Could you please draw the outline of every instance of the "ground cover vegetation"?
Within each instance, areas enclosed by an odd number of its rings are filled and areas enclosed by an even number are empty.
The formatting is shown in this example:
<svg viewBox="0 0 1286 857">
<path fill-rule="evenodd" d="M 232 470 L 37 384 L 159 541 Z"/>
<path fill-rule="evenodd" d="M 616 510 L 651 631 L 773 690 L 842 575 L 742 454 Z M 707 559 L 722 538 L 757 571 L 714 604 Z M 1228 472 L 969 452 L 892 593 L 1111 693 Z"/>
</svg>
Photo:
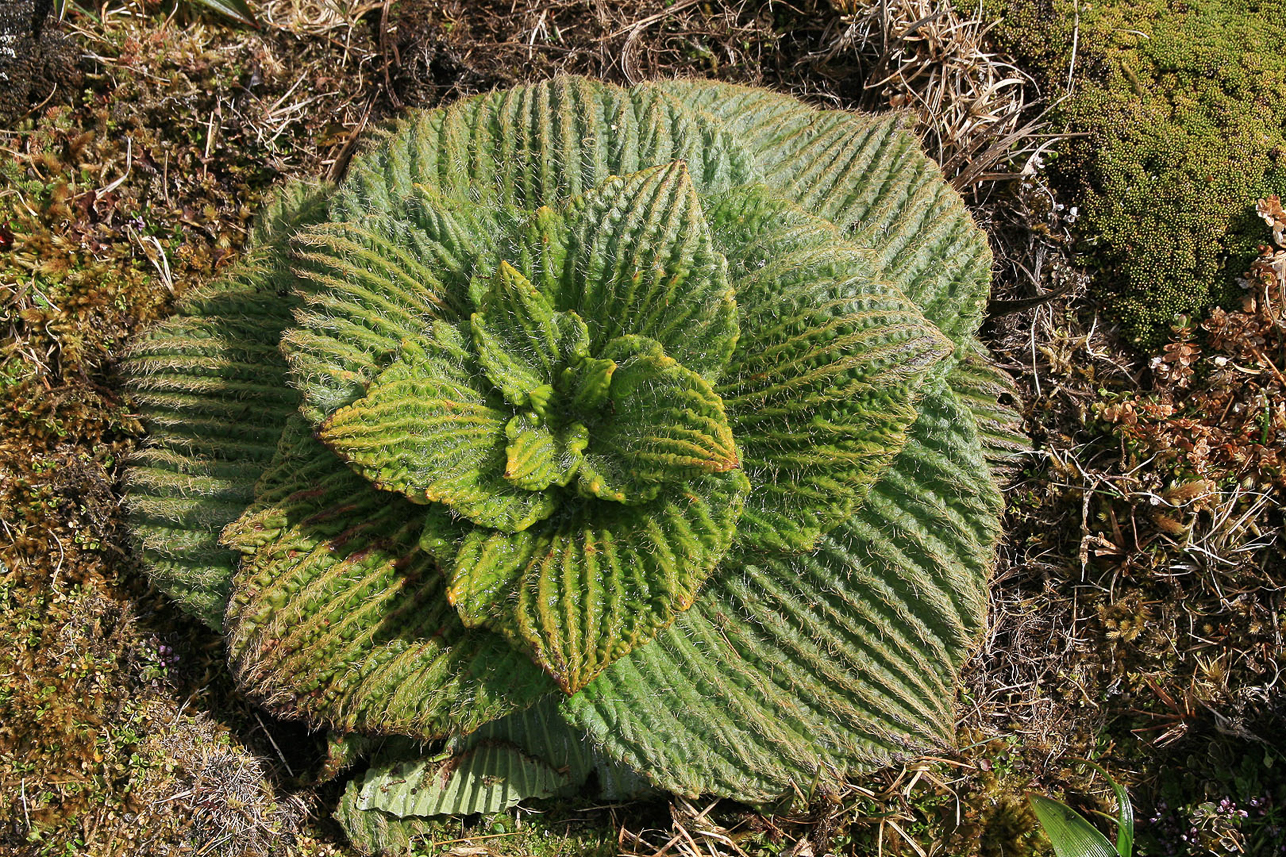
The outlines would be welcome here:
<svg viewBox="0 0 1286 857">
<path fill-rule="evenodd" d="M 1057 93 L 1022 82 L 1024 104 L 984 96 L 949 69 L 978 69 L 996 44 L 952 40 L 967 10 L 936 14 L 912 4 L 846 5 L 309 3 L 256 3 L 257 31 L 156 4 L 69 5 L 66 19 L 39 37 L 67 40 L 75 50 L 0 136 L 0 279 L 4 361 L 0 382 L 0 599 L 0 825 L 0 847 L 15 854 L 353 854 L 332 819 L 343 785 L 325 778 L 351 775 L 344 748 L 257 709 L 233 689 L 222 639 L 149 587 L 128 542 L 118 497 L 122 463 L 138 444 L 137 410 L 122 393 L 116 365 L 129 339 L 237 260 L 256 209 L 285 176 L 340 176 L 361 131 L 403 111 L 568 70 L 622 83 L 682 73 L 771 86 L 823 106 L 915 105 L 926 140 L 966 154 L 951 171 L 992 240 L 996 278 L 985 339 L 1014 378 L 1033 449 L 1016 461 L 987 637 L 966 670 L 955 750 L 880 772 L 776 813 L 758 813 L 729 801 L 654 800 L 607 806 L 559 798 L 503 813 L 426 824 L 415 854 L 1047 854 L 1022 791 L 1049 793 L 1083 810 L 1115 808 L 1110 789 L 1077 761 L 1096 758 L 1136 801 L 1137 854 L 1274 854 L 1284 842 L 1281 571 L 1283 284 L 1280 209 L 1259 188 L 1246 188 L 1246 261 L 1221 309 L 1159 320 L 1159 340 L 1144 354 L 1115 335 L 1088 285 L 1106 264 L 1078 230 L 1088 202 L 1039 163 L 1072 144 L 1031 130 L 1000 150 L 948 134 L 952 92 L 972 92 L 978 112 L 1026 127 Z M 1082 29 L 1077 56 L 1108 50 Z M 1078 60 L 1072 78 L 1084 87 L 1093 68 Z M 1023 60 L 1038 81 L 1041 63 Z"/>
<path fill-rule="evenodd" d="M 994 0 L 984 8 L 1002 22 L 991 32 L 998 47 L 1015 57 L 1034 78 L 1051 108 L 1048 118 L 1058 130 L 1080 135 L 1067 140 L 1050 170 L 1056 184 L 1077 201 L 1081 218 L 1076 228 L 1082 260 L 1096 273 L 1096 295 L 1135 343 L 1152 350 L 1162 345 L 1177 316 L 1206 313 L 1211 306 L 1235 304 L 1241 294 L 1237 284 L 1264 239 L 1254 214 L 1255 200 L 1286 191 L 1286 62 L 1278 48 L 1277 25 L 1286 9 L 1282 4 L 1212 0 L 1180 4 L 1147 1 L 1094 4 Z"/>
</svg>

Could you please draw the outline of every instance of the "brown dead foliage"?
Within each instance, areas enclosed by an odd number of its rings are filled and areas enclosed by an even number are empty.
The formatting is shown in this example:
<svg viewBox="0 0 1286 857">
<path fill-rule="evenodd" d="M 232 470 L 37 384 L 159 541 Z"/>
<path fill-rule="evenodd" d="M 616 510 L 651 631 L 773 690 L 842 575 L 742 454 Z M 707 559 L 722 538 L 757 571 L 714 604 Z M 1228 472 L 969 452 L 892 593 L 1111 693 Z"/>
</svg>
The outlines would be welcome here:
<svg viewBox="0 0 1286 857">
<path fill-rule="evenodd" d="M 1232 788 L 1234 764 L 1208 761 L 1251 752 L 1281 752 L 1286 707 L 1280 682 L 1286 589 L 1281 458 L 1286 439 L 1275 407 L 1282 399 L 1283 338 L 1281 284 L 1273 266 L 1281 250 L 1267 249 L 1248 277 L 1245 304 L 1177 329 L 1171 344 L 1150 360 L 1135 358 L 1083 299 L 1085 280 L 1070 251 L 1075 208 L 1063 204 L 1037 174 L 1023 181 L 1014 207 L 986 209 L 999 252 L 996 303 L 1021 305 L 1031 295 L 1046 297 L 1039 305 L 994 318 L 988 328 L 994 349 L 1019 379 L 1034 447 L 1010 488 L 1007 533 L 993 595 L 993 626 L 983 652 L 971 667 L 969 726 L 1019 741 L 1024 768 L 1045 788 L 1094 793 L 1101 809 L 1111 806 L 1103 783 L 1091 783 L 1074 760 L 1097 757 L 1131 789 L 1142 815 L 1166 788 L 1186 790 L 1194 802 Z"/>
</svg>

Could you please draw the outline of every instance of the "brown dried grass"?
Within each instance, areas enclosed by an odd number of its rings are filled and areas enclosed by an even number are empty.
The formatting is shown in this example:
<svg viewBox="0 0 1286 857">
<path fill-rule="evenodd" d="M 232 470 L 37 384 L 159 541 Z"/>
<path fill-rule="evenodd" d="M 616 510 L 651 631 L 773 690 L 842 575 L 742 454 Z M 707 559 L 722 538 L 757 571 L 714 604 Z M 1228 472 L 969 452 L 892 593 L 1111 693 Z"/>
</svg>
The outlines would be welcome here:
<svg viewBox="0 0 1286 857">
<path fill-rule="evenodd" d="M 856 59 L 863 82 L 859 105 L 865 109 L 906 109 L 913 114 L 924 145 L 956 187 L 965 192 L 984 182 L 1012 178 L 1029 160 L 1051 146 L 1054 138 L 1039 135 L 1044 125 L 1029 99 L 1034 83 L 1028 75 L 990 47 L 986 37 L 991 25 L 979 19 L 967 17 L 943 0 L 829 0 L 840 16 L 839 25 L 813 59 L 825 62 Z"/>
</svg>

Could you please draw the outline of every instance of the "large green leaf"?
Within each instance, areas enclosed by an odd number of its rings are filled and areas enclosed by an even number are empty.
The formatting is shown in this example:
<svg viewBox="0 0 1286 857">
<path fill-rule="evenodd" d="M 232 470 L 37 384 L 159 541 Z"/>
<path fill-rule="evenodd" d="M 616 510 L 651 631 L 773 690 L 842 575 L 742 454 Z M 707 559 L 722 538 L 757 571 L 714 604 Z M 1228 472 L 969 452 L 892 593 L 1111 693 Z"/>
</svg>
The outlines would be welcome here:
<svg viewBox="0 0 1286 857">
<path fill-rule="evenodd" d="M 712 193 L 755 180 L 760 172 L 744 148 L 715 122 L 684 107 L 670 96 L 648 88 L 624 89 L 579 78 L 565 77 L 538 84 L 489 93 L 455 103 L 446 109 L 420 113 L 382 136 L 382 142 L 354 161 L 337 196 L 337 218 L 354 219 L 368 211 L 390 211 L 420 183 L 431 184 L 456 200 L 535 210 L 539 206 L 559 207 L 617 176 L 627 176 L 652 167 L 683 160 L 699 193 Z"/>
<path fill-rule="evenodd" d="M 652 643 L 619 660 L 562 707 L 572 723 L 587 730 L 605 752 L 647 775 L 658 787 L 690 795 L 710 792 L 749 800 L 768 800 L 795 789 L 834 788 L 846 773 L 885 765 L 903 753 L 945 745 L 954 733 L 954 677 L 982 626 L 1001 499 L 991 480 L 970 414 L 949 389 L 939 383 L 925 397 L 908 443 L 853 518 L 820 539 L 814 552 L 796 555 L 750 553 L 724 563 L 694 605 Z"/>
<path fill-rule="evenodd" d="M 874 252 L 872 275 L 890 281 L 917 304 L 933 322 L 960 347 L 979 328 L 990 287 L 991 253 L 984 233 L 978 229 L 959 195 L 945 182 L 937 165 L 923 153 L 914 135 L 902 127 L 899 114 L 876 115 L 816 109 L 786 95 L 739 85 L 683 80 L 652 84 L 659 90 L 720 123 L 753 158 L 770 188 L 840 228 L 853 243 Z"/>
<path fill-rule="evenodd" d="M 516 746 L 499 742 L 483 742 L 460 753 L 418 760 L 398 761 L 386 766 L 371 767 L 360 784 L 354 807 L 360 810 L 378 810 L 399 818 L 448 814 L 456 815 L 499 812 L 525 799 L 550 796 L 570 785 L 570 777 L 537 758 L 525 754 Z"/>
<path fill-rule="evenodd" d="M 295 290 L 304 307 L 296 313 L 297 326 L 286 331 L 281 344 L 291 366 L 291 382 L 303 396 L 303 411 L 315 424 L 363 395 L 368 385 L 399 351 L 403 340 L 420 337 L 435 319 L 466 323 L 470 311 L 469 286 L 477 271 L 480 246 L 486 246 L 490 229 L 497 228 L 484 213 L 462 202 L 447 199 L 432 188 L 416 187 L 393 207 L 349 221 L 321 224 L 297 237 Z"/>
<path fill-rule="evenodd" d="M 466 630 L 445 597 L 445 586 L 431 555 L 419 546 L 426 513 L 399 495 L 375 490 L 311 436 L 300 417 L 292 418 L 275 461 L 256 487 L 257 504 L 224 531 L 224 542 L 243 554 L 227 619 L 231 661 L 244 689 L 277 711 L 350 731 L 356 728 L 428 738 L 474 729 L 498 716 L 529 705 L 555 688 L 527 658 L 495 633 Z"/>
<path fill-rule="evenodd" d="M 277 351 L 277 341 L 292 319 L 295 301 L 281 296 L 289 280 L 280 250 L 297 230 L 324 215 L 330 188 L 299 182 L 289 185 L 266 206 L 253 227 L 253 251 L 234 272 L 183 297 L 173 318 L 151 329 L 135 342 L 120 368 L 128 380 L 126 387 L 150 435 L 135 457 L 125 479 L 131 526 L 145 565 L 158 586 L 213 628 L 220 628 L 235 565 L 233 553 L 217 543 L 221 528 L 239 516 L 253 498 L 253 485 L 272 458 L 283 423 L 299 403 L 299 395 L 286 384 L 286 366 Z"/>
<path fill-rule="evenodd" d="M 753 488 L 740 529 L 740 540 L 776 549 L 805 550 L 825 531 L 845 520 L 906 441 L 906 430 L 916 418 L 915 401 L 927 376 L 953 348 L 912 302 L 889 284 L 872 278 L 870 253 L 844 240 L 835 227 L 757 187 L 728 194 L 711 210 L 721 249 L 728 254 L 744 330 L 718 392 L 722 397 Z"/>
<path fill-rule="evenodd" d="M 556 699 L 552 698 L 487 724 L 474 733 L 452 740 L 444 751 L 427 755 L 408 755 L 406 749 L 395 745 L 378 753 L 366 775 L 349 782 L 336 816 L 363 852 L 406 852 L 412 839 L 425 830 L 429 817 L 440 814 L 465 815 L 502 810 L 522 800 L 570 793 L 583 786 L 592 774 L 604 800 L 626 800 L 648 791 L 647 782 L 634 772 L 594 751 L 584 733 L 560 718 Z"/>
<path fill-rule="evenodd" d="M 993 364 L 984 346 L 972 337 L 965 345 L 965 352 L 953 369 L 950 377 L 953 388 L 975 416 L 983 445 L 990 463 L 1002 474 L 1013 468 L 1017 453 L 1031 448 L 1031 440 L 1024 431 L 1022 418 L 1014 406 L 1020 399 L 1017 387 L 1009 376 Z"/>
<path fill-rule="evenodd" d="M 725 258 L 714 250 L 708 226 L 686 163 L 677 161 L 621 178 L 610 179 L 576 202 L 569 217 L 568 272 L 564 304 L 587 321 L 591 334 L 591 353 L 596 355 L 611 339 L 628 334 L 645 336 L 658 341 L 669 355 L 687 368 L 715 381 L 737 341 L 736 305 L 727 281 Z"/>
</svg>

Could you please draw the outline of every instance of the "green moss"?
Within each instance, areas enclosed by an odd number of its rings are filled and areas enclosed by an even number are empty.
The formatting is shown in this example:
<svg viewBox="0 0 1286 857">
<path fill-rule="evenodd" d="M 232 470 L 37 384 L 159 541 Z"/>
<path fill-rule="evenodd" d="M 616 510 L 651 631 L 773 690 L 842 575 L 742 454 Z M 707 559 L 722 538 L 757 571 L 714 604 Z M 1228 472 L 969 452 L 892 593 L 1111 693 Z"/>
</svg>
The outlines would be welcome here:
<svg viewBox="0 0 1286 857">
<path fill-rule="evenodd" d="M 1006 18 L 995 34 L 1002 47 L 1033 68 L 1051 101 L 1065 92 L 1072 67 L 1072 95 L 1055 110 L 1055 122 L 1086 136 L 1070 139 L 1053 169 L 1056 177 L 1082 207 L 1081 233 L 1091 264 L 1098 269 L 1099 297 L 1137 345 L 1155 346 L 1179 313 L 1195 313 L 1236 296 L 1235 277 L 1244 271 L 1263 233 L 1252 211 L 1257 198 L 1286 191 L 1286 56 L 1280 49 L 1280 23 L 1286 15 L 1283 1 L 1197 0 L 1187 3 L 1129 0 L 1093 5 L 1068 0 L 990 0 L 988 13 Z M 1071 66 L 1074 34 L 1077 61 Z"/>
</svg>

